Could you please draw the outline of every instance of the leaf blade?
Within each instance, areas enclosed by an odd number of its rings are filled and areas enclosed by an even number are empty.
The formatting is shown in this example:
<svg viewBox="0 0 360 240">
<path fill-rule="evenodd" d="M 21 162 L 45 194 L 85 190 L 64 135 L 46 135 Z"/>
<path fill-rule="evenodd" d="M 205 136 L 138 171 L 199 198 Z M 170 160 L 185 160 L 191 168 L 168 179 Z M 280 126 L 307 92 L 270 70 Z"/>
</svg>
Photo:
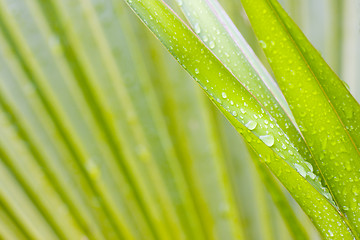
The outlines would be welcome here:
<svg viewBox="0 0 360 240">
<path fill-rule="evenodd" d="M 344 85 L 316 51 L 278 3 L 272 0 L 262 0 L 250 1 L 244 0 L 243 4 L 251 22 L 273 69 L 279 85 L 288 101 L 298 124 L 333 195 L 340 206 L 342 212 L 346 213 L 352 226 L 359 234 L 360 228 L 359 222 L 360 210 L 356 206 L 360 199 L 356 191 L 357 185 L 350 179 L 359 179 L 360 159 L 357 147 L 359 132 L 354 130 L 359 129 L 360 109 L 357 102 L 350 94 Z M 349 109 L 354 122 L 345 116 Z M 343 106 L 344 102 L 348 106 Z"/>
<path fill-rule="evenodd" d="M 203 46 L 199 39 L 195 37 L 191 31 L 187 29 L 183 23 L 163 4 L 158 1 L 148 1 L 144 2 L 127 0 L 128 4 L 150 29 L 162 42 L 167 48 L 187 70 L 199 83 L 206 91 L 213 101 L 222 111 L 225 115 L 236 127 L 240 133 L 246 133 L 247 138 L 257 150 L 264 152 L 263 158 L 272 159 L 268 164 L 272 170 L 282 181 L 304 208 L 308 208 L 307 213 L 312 216 L 319 229 L 325 237 L 327 228 L 320 227 L 321 225 L 329 227 L 327 220 L 321 219 L 317 214 L 321 210 L 322 214 L 327 214 L 331 218 L 335 218 L 340 224 L 336 229 L 338 236 L 342 235 L 346 238 L 352 239 L 352 235 L 336 211 L 326 199 L 291 167 L 280 158 L 275 156 L 273 150 L 268 148 L 274 145 L 274 137 L 263 135 L 262 141 L 244 126 L 244 122 L 240 123 L 241 119 L 237 112 L 233 112 L 234 107 L 226 106 L 222 105 L 227 98 L 231 98 L 236 102 L 245 106 L 249 106 L 248 110 L 261 114 L 261 108 L 253 97 L 244 89 L 227 69 L 212 55 L 208 49 Z M 306 189 L 307 195 L 297 189 L 295 182 L 293 186 L 287 184 L 290 177 L 295 173 L 294 180 L 299 182 Z M 320 207 L 316 202 L 310 201 L 314 206 L 308 204 L 305 200 L 309 195 L 308 194 L 314 194 L 316 200 L 321 201 Z M 260 121 L 257 135 L 261 133 L 264 122 Z M 222 91 L 231 85 L 234 92 L 228 91 L 224 92 Z M 308 210 L 315 206 L 318 206 L 316 213 Z M 280 175 L 283 173 L 281 169 L 286 169 L 286 174 Z M 212 82 L 213 79 L 217 79 L 216 83 Z M 222 85 L 216 87 L 216 84 Z M 294 194 L 296 191 L 299 195 Z M 246 116 L 244 112 L 242 116 Z M 211 69 L 208 64 L 212 66 Z"/>
</svg>

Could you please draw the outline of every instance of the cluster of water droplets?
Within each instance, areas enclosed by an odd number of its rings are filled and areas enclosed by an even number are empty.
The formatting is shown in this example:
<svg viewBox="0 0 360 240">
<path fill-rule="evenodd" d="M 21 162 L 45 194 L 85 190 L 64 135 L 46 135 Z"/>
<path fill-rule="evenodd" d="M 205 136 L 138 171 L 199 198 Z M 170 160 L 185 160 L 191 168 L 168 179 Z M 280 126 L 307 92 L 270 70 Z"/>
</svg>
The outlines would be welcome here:
<svg viewBox="0 0 360 240">
<path fill-rule="evenodd" d="M 303 159 L 298 150 L 290 140 L 288 136 L 284 132 L 276 122 L 274 118 L 268 116 L 268 113 L 261 107 L 261 114 L 249 108 L 243 96 L 241 104 L 237 99 L 231 99 L 230 95 L 234 97 L 233 88 L 225 89 L 221 92 L 214 91 L 215 85 L 211 87 L 211 86 L 198 80 L 196 76 L 195 78 L 208 93 L 234 117 L 268 147 L 272 148 L 275 153 L 282 158 L 302 176 L 308 180 L 312 185 L 328 199 L 332 200 L 327 188 L 323 187 L 319 177 L 313 172 L 313 166 L 308 162 Z M 214 33 L 208 34 L 206 29 L 201 29 L 201 24 L 196 21 L 191 21 L 194 31 L 208 47 L 211 50 L 215 49 L 216 45 L 217 37 L 216 33 L 220 34 L 220 31 L 214 27 Z M 199 68 L 194 68 L 195 76 L 200 74 Z M 263 48 L 267 47 L 265 41 L 259 41 Z M 195 17 L 191 14 L 184 12 L 190 18 Z M 219 43 L 217 52 L 221 50 L 221 44 Z M 221 71 L 219 74 L 219 82 L 221 78 Z M 272 105 L 270 99 L 268 103 Z M 248 141 L 252 141 L 250 137 Z M 178 3 L 182 1 L 178 0 Z M 252 73 L 250 72 L 250 78 Z M 263 105 L 266 107 L 266 103 Z"/>
<path fill-rule="evenodd" d="M 248 105 L 242 96 L 243 103 L 234 103 L 234 101 L 228 97 L 229 95 L 226 91 L 222 91 L 221 94 L 222 101 L 220 101 L 225 109 L 229 112 L 250 131 L 254 134 L 267 146 L 273 149 L 276 154 L 282 158 L 302 176 L 308 180 L 313 186 L 329 200 L 333 203 L 332 197 L 327 188 L 322 185 L 320 177 L 315 174 L 313 166 L 309 162 L 305 161 L 288 137 L 282 130 L 274 118 L 268 116 L 266 112 L 262 109 L 260 114 L 253 113 L 253 110 Z"/>
<path fill-rule="evenodd" d="M 228 90 L 224 89 L 219 95 L 222 97 L 215 97 L 219 94 L 212 93 L 215 88 L 211 87 L 210 95 L 228 111 L 233 116 L 250 131 L 257 136 L 259 140 L 263 142 L 267 146 L 273 149 L 276 154 L 282 158 L 302 176 L 308 180 L 318 191 L 334 204 L 332 197 L 327 188 L 323 186 L 319 177 L 313 171 L 313 166 L 308 162 L 303 159 L 298 150 L 276 122 L 274 118 L 268 116 L 268 113 L 261 107 L 261 113 L 254 113 L 247 103 L 244 97 L 241 97 L 242 102 L 233 100 L 228 96 L 234 95 L 234 90 Z M 196 67 L 194 71 L 197 76 L 200 72 Z M 202 84 L 203 88 L 207 90 L 206 86 Z M 250 138 L 247 140 L 251 141 Z"/>
</svg>

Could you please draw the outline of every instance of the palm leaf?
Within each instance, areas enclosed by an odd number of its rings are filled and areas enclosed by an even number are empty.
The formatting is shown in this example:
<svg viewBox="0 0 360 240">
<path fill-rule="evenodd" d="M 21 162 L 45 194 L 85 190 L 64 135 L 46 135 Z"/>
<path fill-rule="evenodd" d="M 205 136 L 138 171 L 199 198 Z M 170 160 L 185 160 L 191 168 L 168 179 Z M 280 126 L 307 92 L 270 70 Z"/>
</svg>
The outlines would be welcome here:
<svg viewBox="0 0 360 240">
<path fill-rule="evenodd" d="M 284 172 L 291 173 L 296 168 L 304 178 L 307 175 L 304 169 L 310 168 L 305 163 L 301 161 L 301 156 L 296 156 L 297 151 L 287 151 L 286 155 L 290 154 L 295 162 L 292 162 L 294 169 L 273 154 L 278 152 L 283 153 L 275 144 L 282 136 L 286 136 L 278 125 L 272 125 L 271 134 L 266 130 L 262 133 L 262 129 L 267 129 L 266 124 L 275 120 L 273 118 L 265 119 L 263 123 L 262 118 L 266 113 L 258 103 L 249 93 L 221 63 L 218 59 L 214 57 L 208 48 L 204 48 L 202 43 L 188 30 L 178 18 L 161 3 L 155 1 L 146 3 L 135 1 L 127 2 L 139 16 L 156 35 L 183 66 L 195 79 L 199 83 L 215 104 L 224 114 L 240 133 L 244 134 L 247 141 L 250 142 L 255 151 L 264 158 L 269 167 L 293 195 L 298 202 L 309 215 L 312 214 L 313 221 L 317 224 L 320 231 L 325 228 L 320 227 L 321 224 L 328 225 L 320 215 L 311 211 L 308 199 L 310 193 L 319 194 L 307 181 L 311 181 L 312 177 L 307 180 L 303 179 L 300 174 L 290 175 L 284 174 L 281 170 L 288 169 Z M 298 183 L 304 183 L 303 188 L 296 188 L 295 190 L 294 186 L 288 186 L 289 178 L 294 180 Z M 340 228 L 336 229 L 338 236 L 345 234 L 351 234 L 345 225 L 343 229 Z M 320 181 L 313 181 L 313 183 L 326 197 L 326 193 L 320 185 Z M 246 114 L 249 111 L 257 117 L 261 116 L 260 120 L 256 121 Z M 330 207 L 334 211 L 329 216 L 338 218 L 337 221 L 341 219 L 334 208 Z M 235 106 L 231 105 L 231 101 L 235 102 Z M 323 232 L 323 235 L 329 234 L 326 229 L 327 233 Z M 245 110 L 242 106 L 249 107 Z M 323 198 L 324 203 L 328 201 Z M 229 92 L 229 86 L 232 86 Z M 319 200 L 322 198 L 315 197 Z"/>
<path fill-rule="evenodd" d="M 359 179 L 359 139 L 358 132 L 360 117 L 360 106 L 351 95 L 346 87 L 321 57 L 276 1 L 244 1 L 244 6 L 248 13 L 258 37 L 262 43 L 266 54 L 282 89 L 291 107 L 297 122 L 326 181 L 336 201 L 340 206 L 341 210 L 349 219 L 351 228 L 359 233 L 359 212 L 358 204 L 359 200 L 357 183 L 353 179 Z M 268 11 L 272 13 L 267 15 L 257 13 Z M 269 22 L 266 27 L 262 22 Z M 289 63 L 284 68 L 284 62 Z M 256 12 L 256 21 L 253 16 Z"/>
<path fill-rule="evenodd" d="M 317 232 L 301 209 L 310 217 L 322 236 L 327 239 L 352 239 L 348 221 L 337 208 L 307 147 L 308 138 L 303 139 L 282 93 L 219 4 L 214 0 L 178 1 L 179 6 L 193 27 L 194 33 L 161 1 L 127 1 L 163 44 L 159 42 L 123 1 L 109 0 L 0 0 L 0 239 L 270 239 L 318 239 Z M 240 2 L 223 1 L 229 8 L 246 37 L 251 27 L 232 6 L 240 7 Z M 166 47 L 187 71 L 189 76 L 168 53 Z M 244 140 L 234 131 L 233 126 L 243 135 Z M 300 206 L 290 197 L 289 192 Z"/>
</svg>

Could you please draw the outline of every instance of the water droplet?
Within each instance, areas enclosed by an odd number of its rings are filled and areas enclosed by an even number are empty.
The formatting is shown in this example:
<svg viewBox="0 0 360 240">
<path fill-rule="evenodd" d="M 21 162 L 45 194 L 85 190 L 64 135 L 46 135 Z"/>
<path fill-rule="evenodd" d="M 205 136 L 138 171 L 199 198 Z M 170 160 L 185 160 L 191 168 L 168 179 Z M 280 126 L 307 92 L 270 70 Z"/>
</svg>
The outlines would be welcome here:
<svg viewBox="0 0 360 240">
<path fill-rule="evenodd" d="M 215 42 L 214 41 L 210 41 L 209 45 L 210 49 L 216 48 L 215 47 Z"/>
<path fill-rule="evenodd" d="M 198 34 L 201 32 L 201 31 L 199 23 L 196 23 L 194 27 L 195 33 Z"/>
<path fill-rule="evenodd" d="M 303 166 L 299 165 L 300 164 L 295 163 L 294 166 L 297 171 L 302 177 L 306 177 L 307 174 Z"/>
<path fill-rule="evenodd" d="M 326 192 L 324 192 L 323 195 L 328 199 L 332 201 L 332 197 L 330 193 Z"/>
<path fill-rule="evenodd" d="M 228 97 L 227 96 L 225 92 L 222 92 L 222 96 L 224 99 Z"/>
<path fill-rule="evenodd" d="M 198 74 L 199 74 L 199 71 L 196 67 L 195 69 L 195 73 Z"/>
<path fill-rule="evenodd" d="M 309 162 L 305 161 L 304 163 L 305 163 L 308 168 L 309 168 L 311 172 L 313 171 L 313 167 Z"/>
<path fill-rule="evenodd" d="M 261 140 L 268 146 L 270 147 L 273 146 L 274 142 L 274 137 L 271 135 L 265 135 L 263 136 L 258 137 L 261 139 L 259 140 Z"/>
<path fill-rule="evenodd" d="M 359 188 L 358 190 L 357 186 L 353 186 L 352 190 L 355 196 L 358 196 L 359 194 Z"/>
<path fill-rule="evenodd" d="M 254 130 L 256 128 L 257 124 L 257 122 L 250 120 L 245 126 L 250 130 Z"/>
<path fill-rule="evenodd" d="M 237 116 L 237 112 L 235 110 L 234 112 L 233 110 L 232 115 L 236 117 Z"/>
<path fill-rule="evenodd" d="M 316 175 L 314 173 L 310 172 L 307 173 L 307 174 L 310 178 L 314 180 L 316 177 Z"/>
<path fill-rule="evenodd" d="M 259 40 L 259 42 L 262 48 L 266 48 L 266 44 L 263 40 Z"/>
</svg>

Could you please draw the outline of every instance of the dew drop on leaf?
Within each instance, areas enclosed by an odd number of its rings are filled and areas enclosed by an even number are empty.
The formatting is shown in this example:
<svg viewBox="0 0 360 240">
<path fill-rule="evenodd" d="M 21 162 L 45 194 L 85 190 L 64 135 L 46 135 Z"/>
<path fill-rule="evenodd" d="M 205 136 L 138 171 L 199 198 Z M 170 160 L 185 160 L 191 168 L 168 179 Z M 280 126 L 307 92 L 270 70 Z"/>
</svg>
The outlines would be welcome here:
<svg viewBox="0 0 360 240">
<path fill-rule="evenodd" d="M 259 42 L 262 48 L 266 48 L 266 44 L 263 40 L 259 40 Z"/>
<path fill-rule="evenodd" d="M 215 47 L 215 42 L 214 41 L 210 41 L 209 45 L 210 49 L 216 48 Z"/>
<path fill-rule="evenodd" d="M 197 22 L 194 27 L 195 33 L 198 34 L 201 32 L 200 26 Z"/>
<path fill-rule="evenodd" d="M 295 162 L 294 166 L 299 174 L 304 177 L 306 177 L 307 174 L 303 166 L 300 165 L 296 163 Z"/>
<path fill-rule="evenodd" d="M 352 189 L 352 191 L 356 197 L 357 196 L 359 195 L 359 190 L 357 186 L 355 184 Z"/>
<path fill-rule="evenodd" d="M 307 174 L 310 178 L 314 180 L 316 177 L 316 175 L 314 173 L 310 172 L 307 173 Z"/>
<path fill-rule="evenodd" d="M 256 128 L 257 124 L 257 122 L 250 120 L 245 126 L 250 130 L 254 130 Z"/>
<path fill-rule="evenodd" d="M 313 167 L 309 162 L 305 161 L 306 166 L 309 168 L 311 172 L 313 171 Z"/>
<path fill-rule="evenodd" d="M 265 136 L 261 136 L 259 137 L 261 141 L 263 141 L 266 145 L 270 147 L 274 145 L 274 137 L 271 135 L 263 135 Z"/>
</svg>

